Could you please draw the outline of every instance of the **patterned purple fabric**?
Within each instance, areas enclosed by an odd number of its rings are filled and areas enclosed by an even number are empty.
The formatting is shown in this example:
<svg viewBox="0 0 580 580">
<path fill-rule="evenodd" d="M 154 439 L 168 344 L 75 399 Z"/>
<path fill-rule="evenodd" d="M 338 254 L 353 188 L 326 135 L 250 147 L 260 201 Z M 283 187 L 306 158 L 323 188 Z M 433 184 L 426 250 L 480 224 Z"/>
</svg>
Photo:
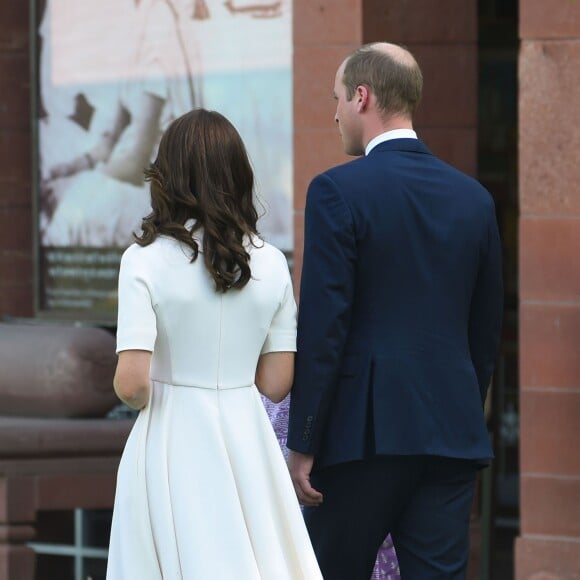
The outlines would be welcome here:
<svg viewBox="0 0 580 580">
<path fill-rule="evenodd" d="M 395 550 L 390 536 L 387 537 L 380 548 L 377 556 L 377 560 L 370 580 L 400 580 L 401 578 L 399 567 Z"/>
<path fill-rule="evenodd" d="M 372 576 L 370 580 L 400 580 L 400 573 L 396 555 L 390 536 L 387 536 L 378 553 Z M 286 397 L 286 399 L 279 404 L 275 404 L 264 397 L 262 397 L 267 412 L 277 437 L 284 456 L 287 458 L 288 454 L 288 450 L 286 446 L 286 441 L 288 426 L 289 407 L 290 397 Z"/>
</svg>

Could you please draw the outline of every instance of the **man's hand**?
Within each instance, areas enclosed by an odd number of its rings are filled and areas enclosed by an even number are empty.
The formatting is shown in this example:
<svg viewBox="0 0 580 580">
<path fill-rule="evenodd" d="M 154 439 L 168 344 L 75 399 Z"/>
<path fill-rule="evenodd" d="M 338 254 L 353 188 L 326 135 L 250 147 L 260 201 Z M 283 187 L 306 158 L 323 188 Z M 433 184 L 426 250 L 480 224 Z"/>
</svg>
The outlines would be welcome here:
<svg viewBox="0 0 580 580">
<path fill-rule="evenodd" d="M 315 507 L 321 504 L 323 500 L 323 495 L 311 486 L 310 479 L 310 475 L 314 460 L 313 455 L 307 455 L 290 450 L 289 453 L 288 465 L 290 473 L 299 502 L 303 505 L 309 507 Z"/>
</svg>

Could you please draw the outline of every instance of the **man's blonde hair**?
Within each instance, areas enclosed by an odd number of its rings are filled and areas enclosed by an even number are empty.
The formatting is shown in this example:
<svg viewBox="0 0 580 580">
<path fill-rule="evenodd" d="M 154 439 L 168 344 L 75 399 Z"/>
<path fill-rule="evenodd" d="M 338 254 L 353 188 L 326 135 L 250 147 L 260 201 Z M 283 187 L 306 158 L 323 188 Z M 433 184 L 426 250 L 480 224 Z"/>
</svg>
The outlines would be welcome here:
<svg viewBox="0 0 580 580">
<path fill-rule="evenodd" d="M 346 89 L 347 100 L 351 100 L 355 93 L 357 86 L 363 85 L 369 88 L 376 97 L 379 111 L 386 116 L 394 114 L 402 114 L 412 117 L 419 102 L 422 94 L 423 80 L 422 74 L 418 64 L 410 53 L 404 49 L 395 45 L 390 45 L 394 50 L 381 50 L 376 43 L 363 46 L 356 50 L 346 59 L 342 81 Z"/>
</svg>

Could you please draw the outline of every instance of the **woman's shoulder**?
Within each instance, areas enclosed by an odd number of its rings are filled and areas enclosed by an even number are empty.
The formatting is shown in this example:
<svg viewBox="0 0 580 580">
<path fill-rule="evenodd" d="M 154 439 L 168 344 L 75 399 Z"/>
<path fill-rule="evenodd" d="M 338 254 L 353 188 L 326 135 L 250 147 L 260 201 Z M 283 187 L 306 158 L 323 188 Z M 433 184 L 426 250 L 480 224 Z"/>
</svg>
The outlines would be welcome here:
<svg viewBox="0 0 580 580">
<path fill-rule="evenodd" d="M 270 284 L 284 287 L 289 283 L 290 277 L 290 269 L 288 261 L 284 253 L 278 248 L 267 242 L 260 240 L 260 244 L 255 244 L 250 252 L 250 267 L 252 271 L 252 275 L 254 279 L 263 281 L 268 280 Z"/>
<path fill-rule="evenodd" d="M 253 236 L 251 240 L 250 253 L 253 260 L 256 257 L 266 260 L 270 260 L 278 263 L 287 265 L 286 257 L 282 251 L 268 242 L 257 236 Z"/>
<path fill-rule="evenodd" d="M 135 243 L 130 244 L 124 251 L 121 258 L 121 264 L 137 261 L 141 258 L 143 248 Z"/>
<path fill-rule="evenodd" d="M 124 252 L 122 258 L 121 263 L 141 263 L 146 264 L 158 259 L 162 259 L 180 247 L 179 242 L 171 238 L 164 236 L 158 236 L 154 241 L 147 245 L 141 245 L 137 243 L 131 244 Z"/>
</svg>

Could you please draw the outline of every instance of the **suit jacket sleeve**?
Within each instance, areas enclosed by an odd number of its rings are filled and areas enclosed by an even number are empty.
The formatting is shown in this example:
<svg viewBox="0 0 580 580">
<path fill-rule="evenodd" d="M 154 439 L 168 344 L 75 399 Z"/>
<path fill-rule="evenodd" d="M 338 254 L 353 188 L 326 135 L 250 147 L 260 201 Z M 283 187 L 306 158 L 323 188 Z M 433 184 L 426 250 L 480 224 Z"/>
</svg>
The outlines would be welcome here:
<svg viewBox="0 0 580 580">
<path fill-rule="evenodd" d="M 472 298 L 469 323 L 469 342 L 472 361 L 476 372 L 481 396 L 482 404 L 484 404 L 498 354 L 503 314 L 503 294 L 501 246 L 493 202 L 491 202 L 487 226 L 487 242 L 481 254 L 476 284 Z"/>
<path fill-rule="evenodd" d="M 349 328 L 355 280 L 356 244 L 351 213 L 335 182 L 325 173 L 313 179 L 308 191 L 305 210 L 304 253 L 299 302 L 296 372 L 292 392 L 287 446 L 296 451 L 316 455 L 319 448 L 334 388 L 339 373 L 343 353 Z"/>
</svg>

